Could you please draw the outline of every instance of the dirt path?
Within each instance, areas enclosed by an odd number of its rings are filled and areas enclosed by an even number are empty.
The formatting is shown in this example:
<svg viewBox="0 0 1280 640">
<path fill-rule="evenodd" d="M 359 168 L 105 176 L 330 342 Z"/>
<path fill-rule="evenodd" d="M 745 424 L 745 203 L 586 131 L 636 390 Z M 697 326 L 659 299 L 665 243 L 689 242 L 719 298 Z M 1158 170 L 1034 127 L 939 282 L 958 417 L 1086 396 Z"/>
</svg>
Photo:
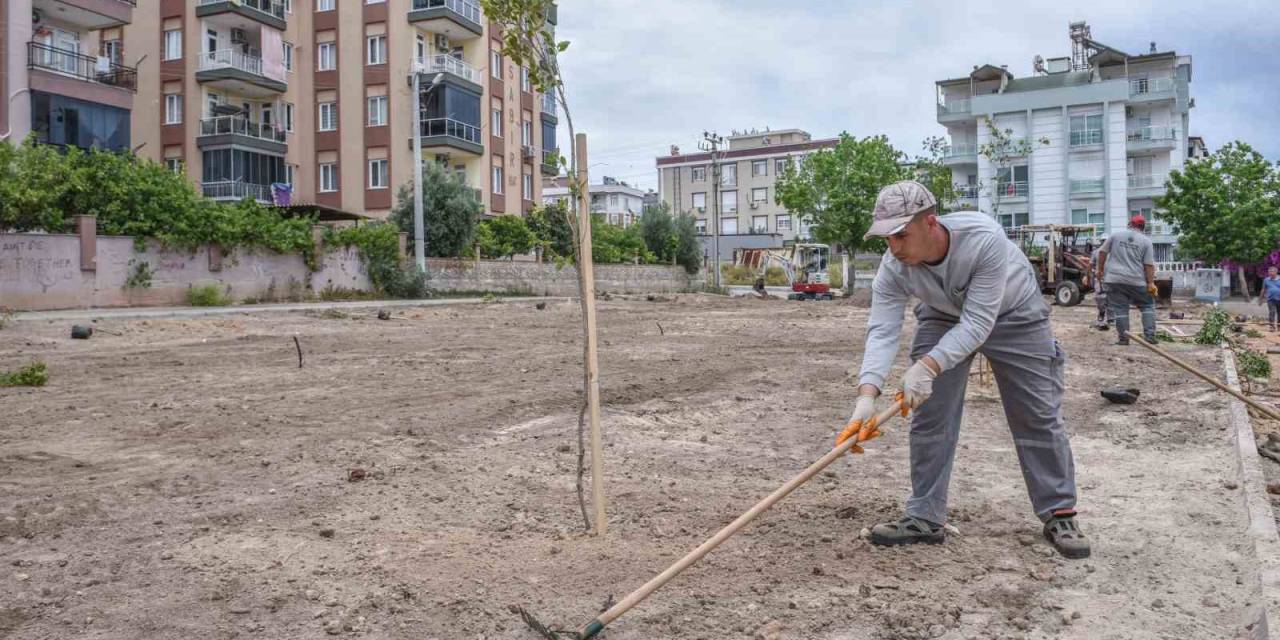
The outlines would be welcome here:
<svg viewBox="0 0 1280 640">
<path fill-rule="evenodd" d="M 89 341 L 69 341 L 65 324 L 18 323 L 0 332 L 0 369 L 41 357 L 52 369 L 45 389 L 0 389 L 0 638 L 316 638 L 328 633 L 378 638 L 534 638 L 507 607 L 523 603 L 548 621 L 571 626 L 589 619 L 608 594 L 621 597 L 823 453 L 851 405 L 850 371 L 856 369 L 866 311 L 852 306 L 683 297 L 673 302 L 615 301 L 601 304 L 610 532 L 605 540 L 582 537 L 571 473 L 580 349 L 575 304 L 513 304 L 401 311 L 384 323 L 365 310 L 346 319 L 304 315 L 116 322 Z M 1069 353 L 1067 418 L 1077 458 L 1083 524 L 1095 540 L 1093 559 L 1067 563 L 1041 541 L 994 390 L 972 386 L 952 490 L 952 520 L 962 533 L 940 548 L 878 550 L 857 537 L 861 528 L 898 515 L 907 485 L 905 423 L 894 423 L 863 457 L 842 461 L 615 625 L 611 640 L 773 637 L 830 640 L 940 638 L 1245 638 L 1246 579 L 1252 560 L 1236 536 L 1243 527 L 1221 397 L 1136 348 L 1112 347 L 1113 336 L 1085 329 L 1092 309 L 1055 310 L 1059 336 Z M 1104 385 L 1137 383 L 1144 395 L 1133 407 L 1108 406 L 1096 393 Z M 1177 352 L 1216 372 L 1216 352 L 1178 345 Z M 301 336 L 306 365 L 298 370 L 293 335 Z M 367 470 L 367 480 L 348 482 L 352 468 Z"/>
</svg>

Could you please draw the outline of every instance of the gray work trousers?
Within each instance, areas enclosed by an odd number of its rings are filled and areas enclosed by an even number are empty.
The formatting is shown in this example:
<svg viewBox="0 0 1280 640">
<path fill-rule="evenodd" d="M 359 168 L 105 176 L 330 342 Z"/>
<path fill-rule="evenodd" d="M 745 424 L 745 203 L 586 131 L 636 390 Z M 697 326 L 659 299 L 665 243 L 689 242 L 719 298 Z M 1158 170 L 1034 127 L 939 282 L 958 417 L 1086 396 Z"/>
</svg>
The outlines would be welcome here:
<svg viewBox="0 0 1280 640">
<path fill-rule="evenodd" d="M 1076 502 L 1074 463 L 1061 411 L 1066 357 L 1052 334 L 1048 307 L 1041 300 L 1027 309 L 1014 310 L 1000 317 L 987 340 L 978 350 L 990 362 L 1034 512 L 1044 522 L 1054 511 L 1073 508 Z M 906 515 L 937 524 L 946 523 L 948 487 L 958 441 L 966 389 L 973 356 L 937 376 L 933 384 L 933 394 L 914 412 L 909 435 L 912 493 L 906 504 Z M 915 309 L 918 325 L 910 353 L 913 360 L 925 356 L 957 322 L 957 318 L 920 304 Z"/>
<path fill-rule="evenodd" d="M 1119 339 L 1124 342 L 1128 340 L 1126 335 L 1130 328 L 1130 307 L 1136 304 L 1140 310 L 1144 338 L 1149 342 L 1155 342 L 1156 328 L 1155 305 L 1155 299 L 1147 290 L 1145 286 L 1137 286 L 1129 284 L 1113 283 L 1107 284 L 1109 304 L 1114 317 Z"/>
</svg>

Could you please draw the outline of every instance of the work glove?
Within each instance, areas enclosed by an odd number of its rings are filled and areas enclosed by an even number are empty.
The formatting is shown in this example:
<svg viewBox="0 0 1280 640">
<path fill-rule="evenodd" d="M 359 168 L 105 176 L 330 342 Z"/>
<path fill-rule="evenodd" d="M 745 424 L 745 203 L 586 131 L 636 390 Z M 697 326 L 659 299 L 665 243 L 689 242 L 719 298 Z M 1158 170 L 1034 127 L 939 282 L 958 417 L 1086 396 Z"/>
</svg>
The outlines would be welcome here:
<svg viewBox="0 0 1280 640">
<path fill-rule="evenodd" d="M 1147 291 L 1151 296 L 1155 297 L 1158 293 L 1158 288 L 1153 284 L 1147 285 Z"/>
<path fill-rule="evenodd" d="M 902 385 L 905 406 L 911 409 L 916 409 L 931 396 L 933 389 L 933 381 L 937 374 L 921 360 L 916 361 L 905 373 Z"/>
<path fill-rule="evenodd" d="M 875 415 L 875 396 L 867 395 L 859 395 L 852 415 L 847 426 L 838 436 L 836 442 L 837 447 L 850 438 L 858 435 L 864 425 L 868 424 Z M 863 453 L 862 448 L 856 444 L 849 450 L 855 453 Z M 871 424 L 874 435 L 880 434 Z M 869 435 L 867 439 L 875 436 Z"/>
</svg>

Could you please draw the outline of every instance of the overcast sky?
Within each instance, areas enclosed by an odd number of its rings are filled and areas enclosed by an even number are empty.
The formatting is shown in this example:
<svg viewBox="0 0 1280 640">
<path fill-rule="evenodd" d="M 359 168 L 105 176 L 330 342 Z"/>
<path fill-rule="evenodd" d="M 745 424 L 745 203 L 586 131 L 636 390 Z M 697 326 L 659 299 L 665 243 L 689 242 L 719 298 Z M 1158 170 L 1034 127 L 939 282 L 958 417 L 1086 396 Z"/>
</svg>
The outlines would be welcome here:
<svg viewBox="0 0 1280 640">
<path fill-rule="evenodd" d="M 842 2 L 828 0 L 560 0 L 558 37 L 573 42 L 562 61 L 575 126 L 589 136 L 592 183 L 607 174 L 644 187 L 656 187 L 655 159 L 675 143 L 684 152 L 695 151 L 703 130 L 802 128 L 819 138 L 847 131 L 856 136 L 887 134 L 896 147 L 915 156 L 924 137 L 946 133 L 936 121 L 934 81 L 966 75 L 975 63 L 1006 64 L 1016 77 L 1029 76 L 1034 55 L 1069 56 L 1068 22 L 1087 20 L 1094 39 L 1132 54 L 1145 53 L 1154 39 L 1159 50 L 1193 56 L 1191 134 L 1203 136 L 1212 150 L 1233 139 L 1245 140 L 1273 160 L 1280 160 L 1280 19 L 1276 2 L 1241 0 L 1233 3 L 1178 0 L 1163 1 L 1049 2 L 1034 0 L 975 2 Z M 562 116 L 559 138 L 568 140 Z"/>
</svg>

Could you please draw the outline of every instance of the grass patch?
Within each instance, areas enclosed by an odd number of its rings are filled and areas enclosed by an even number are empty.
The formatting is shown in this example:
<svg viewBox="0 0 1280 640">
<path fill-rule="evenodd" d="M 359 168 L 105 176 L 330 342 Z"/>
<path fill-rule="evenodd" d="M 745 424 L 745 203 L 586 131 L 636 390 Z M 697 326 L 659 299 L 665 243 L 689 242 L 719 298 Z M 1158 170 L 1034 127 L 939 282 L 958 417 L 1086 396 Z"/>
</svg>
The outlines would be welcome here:
<svg viewBox="0 0 1280 640">
<path fill-rule="evenodd" d="M 188 302 L 191 306 L 198 307 L 204 307 L 225 306 L 231 303 L 229 298 L 223 294 L 220 286 L 216 284 L 208 284 L 193 287 L 188 290 L 187 294 Z"/>
<path fill-rule="evenodd" d="M 48 379 L 47 366 L 42 362 L 36 362 L 15 371 L 0 373 L 0 387 L 9 387 L 24 386 L 39 387 L 44 386 Z"/>
</svg>

